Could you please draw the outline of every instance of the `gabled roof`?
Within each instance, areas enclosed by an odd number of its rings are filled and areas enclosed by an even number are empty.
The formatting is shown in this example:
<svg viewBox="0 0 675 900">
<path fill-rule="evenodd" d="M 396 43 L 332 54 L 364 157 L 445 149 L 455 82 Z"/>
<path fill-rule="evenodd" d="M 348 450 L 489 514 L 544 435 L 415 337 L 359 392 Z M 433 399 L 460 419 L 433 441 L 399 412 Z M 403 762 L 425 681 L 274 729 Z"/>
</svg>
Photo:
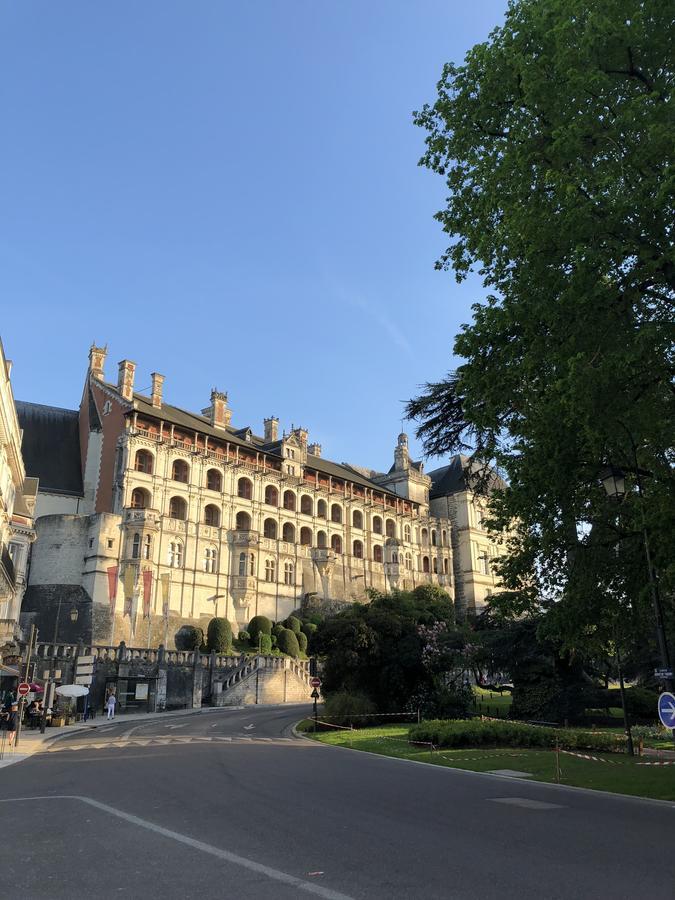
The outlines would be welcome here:
<svg viewBox="0 0 675 900">
<path fill-rule="evenodd" d="M 39 479 L 39 491 L 83 496 L 79 430 L 79 414 L 77 410 L 72 410 L 21 401 L 17 401 L 16 406 L 19 422 L 23 432 L 22 453 L 27 474 Z"/>
<path fill-rule="evenodd" d="M 448 465 L 427 473 L 432 481 L 430 492 L 430 499 L 434 499 L 455 493 L 473 490 L 478 477 L 485 474 L 485 466 L 481 462 L 462 454 L 458 454 L 452 457 Z M 490 487 L 504 487 L 505 483 L 494 471 L 490 470 L 489 475 Z"/>
</svg>

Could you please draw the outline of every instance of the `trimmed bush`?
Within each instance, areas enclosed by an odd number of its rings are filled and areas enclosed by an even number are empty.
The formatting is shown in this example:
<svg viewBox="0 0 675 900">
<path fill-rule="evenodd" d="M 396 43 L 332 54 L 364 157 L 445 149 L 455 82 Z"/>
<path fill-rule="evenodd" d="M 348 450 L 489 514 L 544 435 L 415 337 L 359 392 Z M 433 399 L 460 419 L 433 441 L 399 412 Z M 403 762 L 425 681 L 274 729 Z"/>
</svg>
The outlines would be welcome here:
<svg viewBox="0 0 675 900">
<path fill-rule="evenodd" d="M 558 743 L 561 749 L 571 750 L 582 749 L 610 752 L 624 752 L 626 737 L 606 732 L 585 732 L 572 729 L 557 729 L 516 722 L 473 720 L 438 720 L 421 723 L 410 728 L 408 740 L 430 742 L 439 747 L 479 747 L 483 746 L 538 747 L 553 748 Z"/>
<path fill-rule="evenodd" d="M 272 628 L 272 634 L 278 638 L 281 632 L 285 630 L 285 626 L 280 622 L 275 624 Z"/>
<path fill-rule="evenodd" d="M 267 635 L 271 635 L 272 631 L 272 623 L 269 618 L 261 615 L 257 615 L 251 619 L 248 627 L 248 631 L 251 637 L 252 644 L 257 645 L 259 636 L 260 634 Z"/>
<path fill-rule="evenodd" d="M 232 641 L 232 629 L 228 620 L 221 617 L 215 617 L 210 620 L 207 629 L 207 649 L 209 652 L 214 651 L 218 653 L 226 653 L 231 649 Z"/>
<path fill-rule="evenodd" d="M 307 653 L 308 641 L 307 635 L 302 632 L 296 633 L 296 638 L 298 642 L 300 653 Z"/>
<path fill-rule="evenodd" d="M 340 725 L 351 725 L 353 718 L 355 724 L 362 726 L 368 724 L 372 715 L 376 719 L 377 707 L 366 695 L 344 691 L 330 694 L 326 699 L 325 704 L 324 715 L 330 723 Z"/>
<path fill-rule="evenodd" d="M 286 628 L 292 630 L 296 635 L 300 633 L 302 624 L 301 620 L 296 617 L 291 615 L 286 620 L 284 624 Z"/>
<path fill-rule="evenodd" d="M 245 630 L 241 630 L 238 635 L 238 640 L 242 642 L 250 642 L 250 636 L 249 632 Z"/>
<path fill-rule="evenodd" d="M 309 638 L 317 631 L 318 625 L 312 622 L 304 622 L 301 628 L 302 633 L 303 633 Z"/>
<path fill-rule="evenodd" d="M 294 658 L 298 657 L 300 651 L 296 634 L 291 629 L 283 629 L 278 638 L 278 647 L 281 652 Z"/>
<path fill-rule="evenodd" d="M 276 635 L 272 634 L 274 635 L 271 635 L 271 644 L 272 648 L 276 648 L 278 643 L 278 639 Z"/>
<path fill-rule="evenodd" d="M 187 651 L 198 650 L 204 642 L 204 634 L 202 629 L 191 625 L 185 625 L 179 628 L 174 637 L 176 649 L 182 651 Z"/>
<path fill-rule="evenodd" d="M 272 647 L 272 635 L 262 633 L 260 637 L 260 652 L 263 654 L 267 654 L 271 653 Z"/>
</svg>

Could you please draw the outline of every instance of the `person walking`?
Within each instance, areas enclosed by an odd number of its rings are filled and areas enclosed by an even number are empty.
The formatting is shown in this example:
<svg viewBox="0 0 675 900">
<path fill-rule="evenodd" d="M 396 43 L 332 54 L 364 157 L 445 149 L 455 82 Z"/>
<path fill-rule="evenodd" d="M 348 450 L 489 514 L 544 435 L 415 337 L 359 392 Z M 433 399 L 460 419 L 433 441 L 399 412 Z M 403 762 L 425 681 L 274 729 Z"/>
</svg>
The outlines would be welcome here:
<svg viewBox="0 0 675 900">
<path fill-rule="evenodd" d="M 14 703 L 11 706 L 6 726 L 8 734 L 8 742 L 10 750 L 14 748 L 18 723 L 18 704 Z"/>
<path fill-rule="evenodd" d="M 109 720 L 114 718 L 116 703 L 116 698 L 115 694 L 111 693 L 108 697 L 106 702 L 107 714 L 107 719 Z"/>
</svg>

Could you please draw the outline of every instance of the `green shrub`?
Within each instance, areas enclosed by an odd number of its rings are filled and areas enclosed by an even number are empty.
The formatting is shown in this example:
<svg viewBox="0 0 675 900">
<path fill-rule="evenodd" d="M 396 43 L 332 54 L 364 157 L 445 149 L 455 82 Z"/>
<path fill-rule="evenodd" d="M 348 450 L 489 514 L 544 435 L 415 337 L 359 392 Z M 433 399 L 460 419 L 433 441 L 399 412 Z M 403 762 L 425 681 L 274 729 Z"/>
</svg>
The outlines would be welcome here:
<svg viewBox="0 0 675 900">
<path fill-rule="evenodd" d="M 298 642 L 300 653 L 307 653 L 308 641 L 307 635 L 302 632 L 296 633 L 296 638 Z"/>
<path fill-rule="evenodd" d="M 283 629 L 278 638 L 278 647 L 281 652 L 294 658 L 298 657 L 300 651 L 296 634 L 291 629 Z"/>
<path fill-rule="evenodd" d="M 259 636 L 260 634 L 271 635 L 272 631 L 272 624 L 269 618 L 261 615 L 257 615 L 251 619 L 248 627 L 248 631 L 251 637 L 252 644 L 257 645 Z"/>
<path fill-rule="evenodd" d="M 276 648 L 278 643 L 278 639 L 276 635 L 272 634 L 274 635 L 271 635 L 271 644 L 272 648 Z"/>
<path fill-rule="evenodd" d="M 204 634 L 202 629 L 191 625 L 184 625 L 179 628 L 174 637 L 175 646 L 177 650 L 186 651 L 196 650 L 200 648 L 204 642 Z"/>
<path fill-rule="evenodd" d="M 629 713 L 635 717 L 651 720 L 657 720 L 658 714 L 657 710 L 659 693 L 645 688 L 636 686 L 626 689 L 626 700 Z M 620 693 L 617 691 L 613 691 L 615 695 Z"/>
<path fill-rule="evenodd" d="M 331 694 L 326 698 L 324 714 L 329 723 L 340 725 L 350 725 L 355 723 L 360 726 L 368 724 L 371 717 L 376 717 L 377 709 L 375 705 L 366 695 L 344 691 Z"/>
<path fill-rule="evenodd" d="M 273 625 L 272 630 L 272 634 L 278 638 L 281 632 L 285 630 L 285 626 L 280 622 Z"/>
<path fill-rule="evenodd" d="M 272 647 L 272 636 L 268 634 L 260 634 L 260 652 L 263 654 L 267 654 L 271 653 Z"/>
<path fill-rule="evenodd" d="M 469 720 L 434 720 L 413 726 L 409 731 L 409 739 L 413 741 L 430 742 L 439 747 L 472 747 L 491 746 L 526 747 L 555 747 L 557 741 L 560 749 L 573 750 L 579 749 L 611 752 L 624 751 L 625 737 L 606 732 L 587 732 L 571 729 L 558 729 L 506 721 L 485 721 L 473 719 Z"/>
<path fill-rule="evenodd" d="M 302 624 L 301 620 L 296 617 L 291 615 L 286 620 L 284 624 L 286 628 L 292 630 L 296 635 L 300 633 Z"/>
<path fill-rule="evenodd" d="M 228 620 L 221 617 L 215 617 L 210 620 L 207 629 L 207 648 L 209 652 L 214 651 L 218 653 L 226 653 L 231 649 L 232 641 L 232 629 Z"/>
<path fill-rule="evenodd" d="M 245 630 L 241 630 L 238 635 L 238 640 L 242 642 L 249 642 L 250 644 L 250 636 L 249 632 Z"/>
<path fill-rule="evenodd" d="M 310 639 L 313 634 L 317 631 L 318 625 L 312 622 L 304 622 L 301 628 L 302 633 L 303 633 Z"/>
</svg>

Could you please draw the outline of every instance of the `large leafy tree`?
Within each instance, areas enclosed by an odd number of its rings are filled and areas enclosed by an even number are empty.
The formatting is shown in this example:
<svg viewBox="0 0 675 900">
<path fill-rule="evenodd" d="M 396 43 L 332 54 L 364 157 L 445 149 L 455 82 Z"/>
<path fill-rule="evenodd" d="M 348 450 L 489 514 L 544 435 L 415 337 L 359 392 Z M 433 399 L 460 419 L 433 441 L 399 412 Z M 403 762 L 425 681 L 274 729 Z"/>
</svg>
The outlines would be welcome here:
<svg viewBox="0 0 675 900">
<path fill-rule="evenodd" d="M 587 594 L 606 599 L 602 621 L 614 621 L 615 597 L 603 589 L 606 549 L 618 547 L 623 583 L 630 586 L 633 606 L 647 603 L 647 571 L 640 543 L 644 515 L 668 615 L 672 615 L 674 510 L 673 451 L 673 301 L 675 297 L 675 261 L 673 257 L 673 88 L 674 32 L 667 4 L 652 0 L 513 0 L 502 26 L 469 52 L 462 65 L 445 65 L 435 102 L 415 114 L 416 123 L 428 131 L 422 164 L 446 178 L 448 203 L 436 216 L 451 240 L 437 267 L 452 268 L 459 281 L 478 269 L 489 294 L 455 340 L 455 353 L 465 361 L 442 382 L 429 384 L 407 407 L 429 454 L 438 455 L 467 448 L 499 465 L 509 485 L 492 497 L 493 526 L 512 529 L 499 565 L 507 588 L 501 603 L 520 613 L 558 600 L 570 606 L 555 608 L 566 641 L 573 644 L 599 617 Z M 620 507 L 605 498 L 597 478 L 608 463 L 629 472 L 629 492 Z M 643 470 L 643 503 L 635 489 L 635 470 Z"/>
</svg>

